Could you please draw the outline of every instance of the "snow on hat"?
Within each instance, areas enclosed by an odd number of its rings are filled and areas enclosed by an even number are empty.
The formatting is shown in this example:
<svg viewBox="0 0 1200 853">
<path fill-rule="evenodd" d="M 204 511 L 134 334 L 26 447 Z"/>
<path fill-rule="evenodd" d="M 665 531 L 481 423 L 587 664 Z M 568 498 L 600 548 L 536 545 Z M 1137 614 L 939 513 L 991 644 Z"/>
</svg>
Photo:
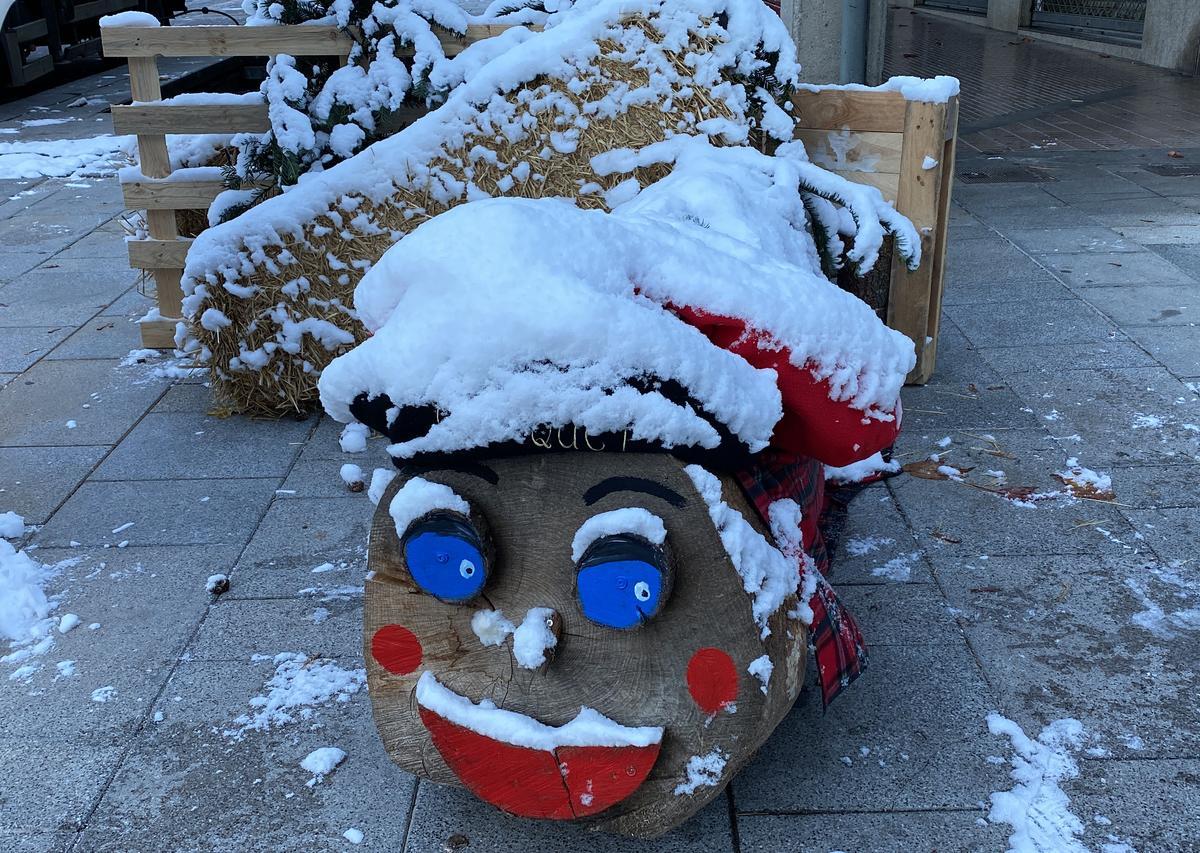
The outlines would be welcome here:
<svg viewBox="0 0 1200 853">
<path fill-rule="evenodd" d="M 579 209 L 566 200 L 492 199 L 459 206 L 423 224 L 386 253 L 355 291 L 355 306 L 373 337 L 329 365 L 319 383 L 323 405 L 337 421 L 361 420 L 392 439 L 390 451 L 398 463 L 433 454 L 579 446 L 580 434 L 587 449 L 663 449 L 691 458 L 742 458 L 772 445 L 840 465 L 869 455 L 892 439 L 898 426 L 898 392 L 914 361 L 911 341 L 883 325 L 867 305 L 823 277 L 797 187 L 802 155 L 768 157 L 748 148 L 713 148 L 695 140 L 675 146 L 675 171 L 611 213 Z"/>
</svg>

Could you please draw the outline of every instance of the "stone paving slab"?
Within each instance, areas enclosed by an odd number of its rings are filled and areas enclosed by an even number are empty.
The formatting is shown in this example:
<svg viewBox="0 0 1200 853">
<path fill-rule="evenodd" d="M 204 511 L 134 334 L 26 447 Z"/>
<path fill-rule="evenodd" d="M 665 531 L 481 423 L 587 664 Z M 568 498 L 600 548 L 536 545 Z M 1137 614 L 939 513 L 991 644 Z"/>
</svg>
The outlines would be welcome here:
<svg viewBox="0 0 1200 853">
<path fill-rule="evenodd" d="M 1166 368 L 1180 378 L 1200 378 L 1200 349 L 1197 345 L 1197 325 L 1193 322 L 1188 325 L 1176 325 L 1160 328 L 1149 328 L 1141 327 L 1129 329 L 1128 333 L 1132 339 L 1142 346 Z M 1179 308 L 1170 309 L 1182 312 Z M 1191 314 L 1198 313 L 1193 310 Z"/>
<path fill-rule="evenodd" d="M 1140 247 L 1133 238 L 1124 238 L 1113 230 L 1099 226 L 1068 226 L 1048 228 L 1008 228 L 1004 234 L 1019 247 L 1034 255 L 1051 255 L 1079 253 L 1126 253 L 1139 251 Z"/>
<path fill-rule="evenodd" d="M 1118 339 L 1099 342 L 1029 347 L 1023 346 L 995 347 L 980 347 L 978 351 L 986 363 L 999 375 L 1008 376 L 1024 373 L 1050 374 L 1066 371 L 1159 366 L 1153 357 L 1142 348 L 1130 340 Z"/>
<path fill-rule="evenodd" d="M 183 545 L 242 544 L 250 539 L 274 493 L 278 479 L 224 479 L 209 480 L 123 482 L 85 482 L 36 535 L 36 542 L 44 547 L 65 546 L 76 540 L 84 546 L 116 548 L 122 540 L 137 545 Z M 135 526 L 114 532 L 132 521 Z"/>
<path fill-rule="evenodd" d="M 871 851 L 875 853 L 912 853 L 919 850 L 952 851 L 959 853 L 992 853 L 1006 849 L 1007 835 L 1006 830 L 983 819 L 985 811 L 977 808 L 969 811 L 924 811 L 916 812 L 791 815 L 740 814 L 738 822 L 741 853 L 827 853 L 832 850 L 853 851 Z"/>
<path fill-rule="evenodd" d="M 1148 251 L 1125 253 L 1096 253 L 1062 254 L 1046 259 L 1047 267 L 1062 279 L 1069 287 L 1077 288 L 1148 284 L 1159 285 L 1193 285 L 1197 279 L 1160 254 Z"/>
<path fill-rule="evenodd" d="M 0 328 L 39 326 L 64 326 L 77 327 L 103 310 L 127 290 L 130 283 L 122 276 L 82 276 L 54 269 L 40 269 L 26 273 L 0 288 Z"/>
<path fill-rule="evenodd" d="M 980 347 L 995 346 L 1030 346 L 1105 341 L 1119 335 L 1116 326 L 1085 302 L 1076 298 L 1042 299 L 1036 302 L 1007 302 L 1001 305 L 947 305 L 945 311 L 973 344 Z"/>
<path fill-rule="evenodd" d="M 1147 285 L 1130 285 L 1114 288 L 1107 288 L 1099 293 L 1084 293 L 1084 298 L 1098 310 L 1104 313 L 1136 340 L 1143 331 L 1132 331 L 1130 327 L 1195 326 L 1200 320 L 1200 304 L 1196 301 L 1200 293 L 1200 284 L 1169 286 Z M 1192 344 L 1195 336 L 1192 331 Z"/>
<path fill-rule="evenodd" d="M 364 690 L 350 701 L 321 708 L 315 718 L 263 732 L 249 731 L 240 741 L 224 735 L 238 715 L 250 711 L 249 699 L 261 692 L 274 667 L 267 661 L 256 663 L 185 663 L 175 672 L 154 710 L 163 714 L 162 722 L 149 722 L 136 738 L 75 848 L 92 851 L 161 851 L 166 836 L 175 850 L 216 850 L 343 851 L 352 848 L 341 835 L 347 828 L 359 828 L 367 838 L 361 849 L 400 850 L 404 845 L 415 780 L 392 766 L 375 732 Z M 320 783 L 308 787 L 311 776 L 298 765 L 312 749 L 337 744 L 349 754 L 346 761 Z"/>
<path fill-rule="evenodd" d="M 363 493 L 335 499 L 318 499 L 283 496 L 272 504 L 238 562 L 229 595 L 233 597 L 282 598 L 298 596 L 301 590 L 316 586 L 336 587 L 346 585 L 346 576 L 360 578 L 365 561 L 369 530 L 375 508 Z M 326 562 L 339 567 L 337 571 L 314 574 L 312 570 Z"/>
<path fill-rule="evenodd" d="M 318 595 L 299 599 L 268 600 L 223 598 L 209 610 L 188 650 L 191 659 L 197 661 L 245 661 L 258 654 L 276 654 L 280 648 L 302 649 L 343 660 L 361 659 L 363 644 L 361 592 L 357 594 L 343 593 L 330 600 Z M 353 577 L 360 578 L 362 572 L 355 572 Z"/>
<path fill-rule="evenodd" d="M 54 511 L 77 487 L 109 451 L 108 446 L 80 446 L 76 447 L 0 447 L 0 503 L 9 511 L 13 511 L 24 517 L 27 524 L 38 525 L 45 523 Z"/>
<path fill-rule="evenodd" d="M 986 761 L 987 754 L 1004 746 L 988 738 L 984 718 L 995 707 L 990 692 L 965 644 L 872 646 L 871 678 L 840 697 L 834 713 L 822 714 L 819 698 L 809 690 L 735 782 L 737 809 L 747 812 L 869 811 L 875 812 L 974 807 L 992 791 L 1004 789 L 1006 773 Z"/>
<path fill-rule="evenodd" d="M 90 320 L 46 356 L 48 360 L 71 359 L 123 359 L 130 351 L 141 348 L 141 331 L 138 325 L 124 318 L 108 316 L 103 314 Z"/>
<path fill-rule="evenodd" d="M 161 395 L 167 383 L 162 381 L 140 381 L 136 373 L 119 367 L 119 362 L 110 360 L 56 361 L 43 360 L 23 373 L 20 380 L 0 389 L 0 446 L 93 445 L 114 445 L 141 418 L 147 407 Z"/>
<path fill-rule="evenodd" d="M 94 473 L 92 480 L 164 480 L 226 478 L 283 478 L 288 472 L 301 444 L 311 429 L 310 424 L 287 419 L 278 421 L 258 420 L 240 416 L 221 418 L 190 413 L 162 413 L 150 412 L 121 441 Z"/>
<path fill-rule="evenodd" d="M 1196 785 L 1200 777 L 1200 760 L 1191 759 L 1166 761 L 1143 760 L 1131 761 L 1083 761 L 1080 774 L 1067 788 L 1078 814 L 1089 823 L 1085 837 L 1095 845 L 1111 840 L 1110 836 L 1139 850 L 1190 853 L 1196 849 L 1196 841 L 1200 836 L 1200 812 L 1195 808 Z M 1111 822 L 1111 826 L 1096 820 L 1097 815 Z"/>
<path fill-rule="evenodd" d="M 22 328 L 5 328 L 4 333 L 4 347 L 0 352 L 0 371 L 18 373 L 26 369 L 48 354 L 58 344 L 72 334 L 73 326 L 41 326 Z M 0 291 L 0 301 L 4 300 Z"/>
<path fill-rule="evenodd" d="M 1089 744 L 1119 758 L 1185 757 L 1200 754 L 1200 734 L 1188 723 L 1200 714 L 1199 676 L 1192 670 L 1200 642 L 1167 643 L 1132 619 L 1146 607 L 1126 584 L 1131 581 L 1159 603 L 1170 609 L 1173 587 L 1156 579 L 1146 566 L 1158 563 L 1143 545 L 1140 555 L 1132 543 L 1129 553 L 1119 557 L 1041 555 L 959 560 L 933 555 L 937 575 L 951 606 L 961 612 L 960 621 L 997 695 L 1000 711 L 1018 722 L 1026 732 L 1036 733 L 1056 718 L 1073 717 L 1081 721 L 1089 733 Z"/>
<path fill-rule="evenodd" d="M 1059 436 L 1079 436 L 1077 454 L 1097 464 L 1117 465 L 1189 461 L 1200 457 L 1200 434 L 1188 429 L 1187 424 L 1200 424 L 1197 397 L 1178 379 L 1161 367 L 1131 369 L 1096 369 L 1088 372 L 1068 371 L 1046 374 L 1029 373 L 1012 377 L 1013 387 Z"/>
<path fill-rule="evenodd" d="M 53 565 L 66 561 L 51 589 L 62 591 L 58 614 L 75 613 L 82 623 L 67 634 L 54 633 L 54 647 L 42 657 L 31 660 L 41 668 L 12 691 L 0 692 L 0 716 L 24 720 L 42 741 L 74 744 L 82 735 L 89 743 L 122 745 L 147 715 L 173 664 L 185 650 L 209 603 L 204 581 L 211 574 L 228 570 L 236 557 L 235 547 L 167 547 L 114 549 L 98 553 L 81 548 L 37 549 L 37 559 Z M 115 694 L 104 703 L 92 700 L 93 690 L 111 687 Z M 55 667 L 61 661 L 74 661 L 74 674 L 64 678 Z"/>
<path fill-rule="evenodd" d="M 465 850 L 535 850 L 547 853 L 575 853 L 586 850 L 590 853 L 639 853 L 650 850 L 671 853 L 682 851 L 701 853 L 733 853 L 738 849 L 734 844 L 727 801 L 719 796 L 690 821 L 672 832 L 652 841 L 641 841 L 597 833 L 567 824 L 533 821 L 500 814 L 459 789 L 422 782 L 419 789 L 404 853 L 444 853 L 452 836 L 463 835 L 471 845 Z"/>
</svg>

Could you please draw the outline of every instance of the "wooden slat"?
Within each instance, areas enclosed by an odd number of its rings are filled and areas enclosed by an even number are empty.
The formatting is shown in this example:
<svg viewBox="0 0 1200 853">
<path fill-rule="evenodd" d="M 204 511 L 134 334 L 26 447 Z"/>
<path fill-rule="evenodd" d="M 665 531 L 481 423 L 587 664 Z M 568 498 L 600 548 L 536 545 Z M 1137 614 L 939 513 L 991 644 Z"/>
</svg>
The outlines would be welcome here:
<svg viewBox="0 0 1200 853">
<path fill-rule="evenodd" d="M 941 176 L 938 168 L 923 169 L 925 157 L 940 159 L 943 155 L 945 132 L 946 105 L 915 101 L 908 102 L 905 126 L 905 141 L 896 208 L 910 219 L 920 234 L 923 262 L 917 270 L 908 271 L 898 253 L 894 256 L 888 306 L 888 326 L 905 334 L 913 341 L 919 365 L 923 359 L 929 327 L 935 236 L 940 208 Z M 909 381 L 921 381 L 915 368 L 908 377 Z"/>
<path fill-rule="evenodd" d="M 299 56 L 339 56 L 349 54 L 352 44 L 351 38 L 336 27 L 324 25 L 266 26 L 249 27 L 233 25 L 229 26 L 111 27 L 101 29 L 104 53 L 106 57 L 265 56 L 283 53 Z"/>
<path fill-rule="evenodd" d="M 128 240 L 127 244 L 130 266 L 134 268 L 147 269 L 178 268 L 183 270 L 187 252 L 193 240 L 186 238 L 179 238 L 171 241 L 150 239 Z"/>
<path fill-rule="evenodd" d="M 176 321 L 170 320 L 154 320 L 141 323 L 140 328 L 143 347 L 150 349 L 174 349 L 174 338 Z"/>
<path fill-rule="evenodd" d="M 893 173 L 881 173 L 854 171 L 836 171 L 840 176 L 850 181 L 878 188 L 886 200 L 895 204 L 899 195 L 900 175 Z"/>
<path fill-rule="evenodd" d="M 321 25 L 293 25 L 252 27 L 238 26 L 118 27 L 101 30 L 104 55 L 108 57 L 267 56 L 283 53 L 295 56 L 347 56 L 353 44 L 351 37 L 335 26 Z M 439 36 L 447 56 L 455 56 L 472 43 L 495 36 L 508 29 L 508 25 L 471 25 L 464 38 L 447 33 Z M 397 50 L 399 56 L 411 55 L 414 48 L 408 46 Z"/>
<path fill-rule="evenodd" d="M 902 134 L 881 132 L 857 132 L 841 130 L 820 130 L 797 128 L 795 138 L 802 141 L 812 160 L 823 167 L 845 172 L 850 170 L 836 168 L 836 150 L 844 146 L 843 159 L 846 164 L 860 164 L 872 172 L 899 174 L 904 138 Z M 848 134 L 847 139 L 838 138 L 844 134 Z"/>
<path fill-rule="evenodd" d="M 146 102 L 161 100 L 161 90 L 157 62 L 155 56 L 134 56 L 128 60 L 132 100 Z M 149 178 L 165 178 L 172 172 L 165 134 L 138 134 L 137 138 L 140 171 Z M 161 315 L 166 318 L 176 318 L 182 316 L 181 270 L 157 268 L 151 271 L 156 286 L 156 303 Z M 174 210 L 146 209 L 147 230 L 152 239 L 170 241 L 178 237 Z M 148 347 L 162 347 L 160 329 L 147 325 L 142 326 L 143 344 Z M 132 208 L 149 207 L 142 204 L 131 204 Z"/>
<path fill-rule="evenodd" d="M 207 209 L 217 195 L 226 188 L 220 180 L 181 180 L 177 181 L 135 181 L 123 183 L 122 188 L 126 207 L 130 209 L 144 209 L 148 211 L 169 211 L 195 209 Z M 151 235 L 163 239 L 174 239 L 173 235 Z"/>
<path fill-rule="evenodd" d="M 949 212 L 956 155 L 957 111 L 957 98 L 953 98 L 947 106 L 945 140 L 938 168 L 940 172 L 940 183 L 937 224 L 934 231 L 933 257 L 929 259 L 933 266 L 931 272 L 931 292 L 926 334 L 927 342 L 921 354 L 910 381 L 922 384 L 928 382 L 935 370 L 937 347 L 940 330 L 940 320 L 944 290 L 945 259 L 948 236 Z"/>
<path fill-rule="evenodd" d="M 793 93 L 792 98 L 797 126 L 807 130 L 837 130 L 848 128 L 858 132 L 883 132 L 897 133 L 905 131 L 905 115 L 907 102 L 899 92 L 830 90 L 815 92 L 801 90 Z"/>
<path fill-rule="evenodd" d="M 111 109 L 114 131 L 118 134 L 155 134 L 178 133 L 182 134 L 227 133 L 263 133 L 271 128 L 266 103 L 253 104 L 227 104 L 223 105 L 171 104 L 113 105 Z"/>
</svg>

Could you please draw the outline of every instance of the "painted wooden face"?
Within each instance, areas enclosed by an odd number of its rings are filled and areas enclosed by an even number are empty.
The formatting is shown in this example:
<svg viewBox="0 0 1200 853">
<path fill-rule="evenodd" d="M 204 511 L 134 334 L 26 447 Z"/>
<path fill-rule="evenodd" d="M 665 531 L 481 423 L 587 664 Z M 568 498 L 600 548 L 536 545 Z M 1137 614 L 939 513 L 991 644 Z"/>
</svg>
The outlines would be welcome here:
<svg viewBox="0 0 1200 853">
<path fill-rule="evenodd" d="M 528 817 L 583 820 L 610 831 L 652 838 L 680 823 L 715 796 L 772 731 L 794 700 L 803 678 L 806 635 L 802 624 L 784 615 L 796 605 L 792 596 L 771 616 L 767 638 L 754 620 L 750 599 L 696 488 L 678 460 L 665 454 L 564 453 L 499 458 L 421 474 L 421 479 L 470 505 L 402 519 L 403 531 L 389 510 L 393 497 L 409 481 L 399 476 L 380 502 L 371 535 L 364 636 L 370 690 L 376 721 L 390 756 L 404 769 L 442 783 L 460 784 L 506 812 Z M 723 481 L 722 500 L 768 536 L 732 481 Z"/>
</svg>

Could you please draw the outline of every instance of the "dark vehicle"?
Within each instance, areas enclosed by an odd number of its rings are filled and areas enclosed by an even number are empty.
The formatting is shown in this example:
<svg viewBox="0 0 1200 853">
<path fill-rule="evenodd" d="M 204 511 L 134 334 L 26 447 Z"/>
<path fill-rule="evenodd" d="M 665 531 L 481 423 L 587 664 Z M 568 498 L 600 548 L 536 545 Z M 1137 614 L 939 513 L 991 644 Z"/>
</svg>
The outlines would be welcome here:
<svg viewBox="0 0 1200 853">
<path fill-rule="evenodd" d="M 0 0 L 0 54 L 0 86 L 7 88 L 24 86 L 55 71 L 63 70 L 84 60 L 95 61 L 100 55 L 99 20 L 102 16 L 133 10 L 150 12 L 164 24 L 185 10 L 185 0 L 87 0 L 83 3 L 72 0 Z"/>
</svg>

